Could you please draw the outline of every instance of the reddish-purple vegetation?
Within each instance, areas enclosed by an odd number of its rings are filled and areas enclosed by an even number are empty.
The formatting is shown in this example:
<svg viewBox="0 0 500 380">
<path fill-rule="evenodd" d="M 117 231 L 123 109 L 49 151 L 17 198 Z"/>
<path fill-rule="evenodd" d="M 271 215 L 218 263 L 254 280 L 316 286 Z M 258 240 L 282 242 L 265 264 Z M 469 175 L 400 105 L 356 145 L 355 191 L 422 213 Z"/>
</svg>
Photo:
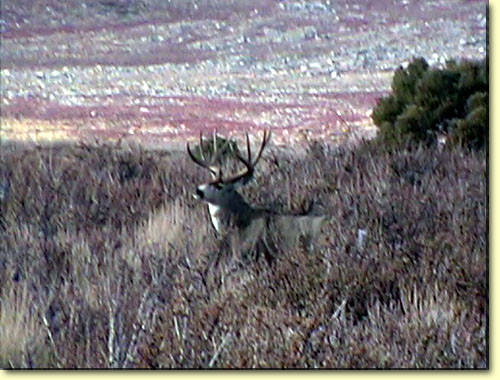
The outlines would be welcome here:
<svg viewBox="0 0 500 380">
<path fill-rule="evenodd" d="M 182 0 L 162 1 L 158 0 L 28 1 L 3 1 L 0 28 L 2 39 L 1 59 L 2 63 L 2 118 L 14 119 L 29 126 L 40 120 L 62 121 L 77 136 L 128 137 L 145 142 L 173 142 L 198 135 L 199 130 L 251 130 L 257 127 L 294 132 L 296 141 L 303 131 L 320 138 L 337 137 L 346 126 L 364 136 L 371 134 L 369 111 L 375 103 L 375 98 L 389 90 L 389 72 L 415 56 L 425 56 L 433 66 L 449 58 L 476 58 L 485 56 L 486 4 L 467 2 L 456 4 L 445 1 L 434 2 L 374 0 L 359 3 L 348 1 L 261 1 L 207 0 L 188 2 Z M 168 102 L 176 97 L 188 98 L 187 104 L 172 105 Z M 282 114 L 282 107 L 290 106 L 290 114 Z M 20 136 L 15 132 L 9 132 L 9 138 Z"/>
</svg>

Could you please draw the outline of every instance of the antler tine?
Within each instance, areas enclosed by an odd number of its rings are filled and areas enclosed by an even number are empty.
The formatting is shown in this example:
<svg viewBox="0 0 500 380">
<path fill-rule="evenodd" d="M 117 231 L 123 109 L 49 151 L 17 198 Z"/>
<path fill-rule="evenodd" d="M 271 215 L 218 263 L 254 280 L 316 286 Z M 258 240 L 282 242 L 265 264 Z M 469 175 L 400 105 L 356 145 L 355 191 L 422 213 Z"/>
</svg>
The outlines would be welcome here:
<svg viewBox="0 0 500 380">
<path fill-rule="evenodd" d="M 192 152 L 190 148 L 189 143 L 186 143 L 186 146 L 188 154 L 192 161 L 193 161 L 200 166 L 201 166 L 208 169 L 208 166 L 202 161 L 197 158 Z"/>
<path fill-rule="evenodd" d="M 270 139 L 271 135 L 271 132 L 266 130 L 264 132 L 263 140 L 258 154 L 256 159 L 255 160 L 252 164 L 252 166 L 255 166 L 260 159 L 264 149 Z"/>
<path fill-rule="evenodd" d="M 217 137 L 217 131 L 215 130 L 216 131 L 212 131 L 212 152 L 213 156 L 211 157 L 211 161 L 214 162 L 217 158 L 217 149 L 216 151 L 217 143 L 216 139 Z"/>
<path fill-rule="evenodd" d="M 199 138 L 199 144 L 200 150 L 199 148 L 200 154 L 200 156 L 203 161 L 206 162 L 206 160 L 202 147 L 203 147 L 203 143 L 202 132 L 200 129 Z"/>
<path fill-rule="evenodd" d="M 243 181 L 243 184 L 247 182 L 253 175 L 254 170 L 255 166 L 261 157 L 262 153 L 270 138 L 270 132 L 264 131 L 263 140 L 256 159 L 252 163 L 252 158 L 250 145 L 248 133 L 246 137 L 247 143 L 248 160 L 246 159 L 236 152 L 236 158 L 242 162 L 246 167 L 246 171 L 228 180 L 228 182 L 236 182 Z"/>
<path fill-rule="evenodd" d="M 213 148 L 214 156 L 212 157 L 212 161 L 214 162 L 218 160 L 224 152 L 227 147 L 228 147 L 230 143 L 230 139 L 224 139 L 223 144 L 221 147 L 217 148 L 217 131 L 216 129 L 213 135 Z"/>
<path fill-rule="evenodd" d="M 247 150 L 248 158 L 248 163 L 250 163 L 252 162 L 251 155 L 251 148 L 250 144 L 249 137 L 248 133 L 246 133 Z"/>
<path fill-rule="evenodd" d="M 247 155 L 247 159 L 245 159 L 237 150 L 235 153 L 236 158 L 240 161 L 247 167 L 248 171 L 252 170 L 251 166 L 251 151 L 249 137 L 247 132 L 246 135 Z"/>
<path fill-rule="evenodd" d="M 203 145 L 202 133 L 200 131 L 200 152 L 201 160 L 196 157 L 193 153 L 190 148 L 189 143 L 186 144 L 189 157 L 197 164 L 202 167 L 209 170 L 215 178 L 221 179 L 222 175 L 221 169 L 210 165 L 207 161 L 204 154 L 202 149 Z"/>
</svg>

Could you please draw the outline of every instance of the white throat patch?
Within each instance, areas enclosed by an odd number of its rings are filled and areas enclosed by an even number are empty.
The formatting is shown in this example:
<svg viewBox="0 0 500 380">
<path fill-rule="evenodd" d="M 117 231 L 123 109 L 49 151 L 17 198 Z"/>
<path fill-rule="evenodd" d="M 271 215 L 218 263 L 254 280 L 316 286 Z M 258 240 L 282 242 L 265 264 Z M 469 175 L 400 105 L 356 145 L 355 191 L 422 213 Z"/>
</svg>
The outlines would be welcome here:
<svg viewBox="0 0 500 380">
<path fill-rule="evenodd" d="M 218 213 L 220 209 L 220 207 L 216 205 L 209 203 L 208 202 L 208 207 L 211 220 L 214 227 L 219 234 L 220 232 L 220 222 L 218 218 Z"/>
</svg>

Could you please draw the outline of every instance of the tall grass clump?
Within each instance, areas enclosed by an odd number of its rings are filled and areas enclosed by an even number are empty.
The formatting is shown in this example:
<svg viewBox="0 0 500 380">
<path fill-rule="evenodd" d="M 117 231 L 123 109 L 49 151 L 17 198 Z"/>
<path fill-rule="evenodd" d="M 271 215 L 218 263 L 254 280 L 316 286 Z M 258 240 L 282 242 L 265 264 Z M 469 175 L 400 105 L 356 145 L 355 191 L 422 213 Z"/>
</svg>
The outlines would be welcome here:
<svg viewBox="0 0 500 380">
<path fill-rule="evenodd" d="M 262 158 L 255 178 L 241 193 L 251 204 L 299 213 L 308 204 L 331 217 L 313 250 L 299 246 L 278 254 L 271 266 L 263 259 L 242 264 L 220 243 L 209 223 L 206 208 L 190 196 L 196 185 L 205 180 L 206 172 L 192 164 L 185 153 L 161 152 L 134 146 L 95 144 L 36 146 L 3 143 L 0 159 L 0 364 L 4 368 L 488 368 L 487 166 L 485 150 L 471 151 L 458 146 L 437 150 L 422 144 L 389 150 L 372 143 L 362 143 L 354 148 L 335 148 L 319 143 L 310 146 L 304 158 L 276 150 Z"/>
</svg>

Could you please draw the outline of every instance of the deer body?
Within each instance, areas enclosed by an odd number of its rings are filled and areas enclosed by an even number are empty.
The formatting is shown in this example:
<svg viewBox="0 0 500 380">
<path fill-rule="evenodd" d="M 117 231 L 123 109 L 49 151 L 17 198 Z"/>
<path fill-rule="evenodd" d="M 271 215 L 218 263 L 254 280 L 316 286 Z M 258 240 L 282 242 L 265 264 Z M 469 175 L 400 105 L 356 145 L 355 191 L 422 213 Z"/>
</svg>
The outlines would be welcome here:
<svg viewBox="0 0 500 380">
<path fill-rule="evenodd" d="M 326 220 L 325 216 L 300 215 L 288 214 L 278 214 L 272 211 L 263 209 L 255 209 L 250 206 L 241 199 L 242 203 L 233 203 L 227 208 L 209 203 L 208 204 L 209 215 L 213 226 L 219 235 L 224 235 L 224 231 L 236 231 L 239 235 L 240 241 L 254 242 L 263 237 L 274 240 L 281 240 L 281 244 L 289 247 L 303 237 L 308 243 L 317 236 L 321 229 L 322 225 Z M 236 193 L 240 198 L 242 197 Z"/>
<path fill-rule="evenodd" d="M 245 171 L 228 179 L 223 180 L 221 169 L 208 164 L 205 159 L 201 160 L 195 157 L 187 145 L 187 150 L 192 160 L 201 166 L 209 169 L 214 177 L 213 181 L 197 187 L 194 197 L 208 203 L 208 209 L 212 225 L 219 235 L 229 240 L 232 247 L 237 247 L 243 256 L 253 256 L 263 253 L 269 258 L 279 249 L 289 249 L 298 243 L 300 239 L 304 239 L 308 247 L 316 238 L 327 218 L 323 216 L 282 214 L 269 210 L 255 208 L 248 204 L 241 195 L 237 192 L 237 188 L 247 183 L 253 176 L 254 168 L 270 138 L 270 134 L 265 133 L 261 147 L 256 159 L 252 161 L 249 139 L 247 134 L 247 144 L 248 158 L 244 158 L 237 153 L 235 157 L 247 167 Z M 200 136 L 200 148 L 202 139 Z"/>
</svg>

